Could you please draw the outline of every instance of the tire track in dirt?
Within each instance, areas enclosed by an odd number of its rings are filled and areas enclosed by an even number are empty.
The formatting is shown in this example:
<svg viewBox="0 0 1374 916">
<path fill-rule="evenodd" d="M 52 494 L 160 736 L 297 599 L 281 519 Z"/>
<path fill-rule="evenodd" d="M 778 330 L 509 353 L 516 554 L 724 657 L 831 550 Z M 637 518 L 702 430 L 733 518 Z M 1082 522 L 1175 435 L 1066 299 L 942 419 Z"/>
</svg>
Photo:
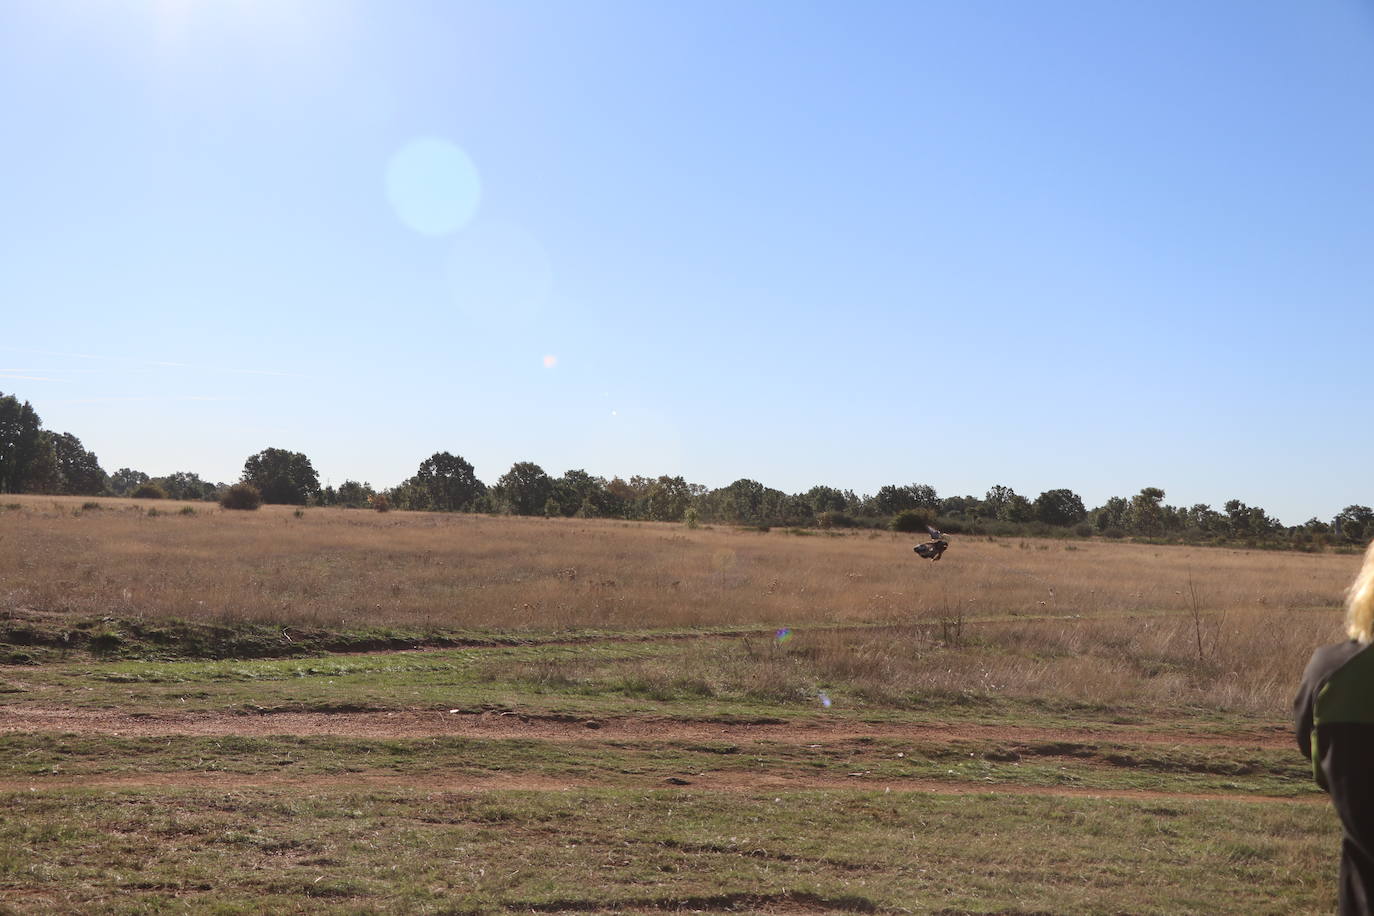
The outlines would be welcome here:
<svg viewBox="0 0 1374 916">
<path fill-rule="evenodd" d="M 721 772 L 694 775 L 681 786 L 659 778 L 639 779 L 629 775 L 603 781 L 519 774 L 399 774 L 385 770 L 319 775 L 249 774 L 173 771 L 89 776 L 36 776 L 29 779 L 0 779 L 0 792 L 27 792 L 80 789 L 141 789 L 146 788 L 234 790 L 239 789 L 296 789 L 365 790 L 388 789 L 428 792 L 479 793 L 506 791 L 572 791 L 610 788 L 649 791 L 729 793 L 743 795 L 803 791 L 878 791 L 946 796 L 997 795 L 1178 801 L 1221 801 L 1273 804 L 1328 804 L 1324 796 L 1287 797 L 1225 792 L 1174 792 L 1140 789 L 1107 789 L 1073 786 L 1042 786 L 995 783 L 948 782 L 923 778 L 791 776 Z"/>
<path fill-rule="evenodd" d="M 1104 744 L 1297 749 L 1287 730 L 1275 727 L 1238 732 L 1164 731 L 1129 726 L 1069 728 L 997 724 L 879 723 L 806 719 L 790 722 L 741 723 L 642 716 L 585 718 L 560 715 L 528 715 L 502 711 L 466 711 L 412 710 L 330 713 L 291 711 L 252 713 L 207 712 L 155 714 L 125 713 L 107 709 L 0 705 L 0 732 L 100 734 L 128 737 L 187 736 L 324 736 L 370 738 L 470 737 L 476 739 L 528 739 L 559 742 L 590 741 L 764 741 L 791 744 L 823 744 L 875 739 L 1024 742 L 1038 741 Z"/>
</svg>

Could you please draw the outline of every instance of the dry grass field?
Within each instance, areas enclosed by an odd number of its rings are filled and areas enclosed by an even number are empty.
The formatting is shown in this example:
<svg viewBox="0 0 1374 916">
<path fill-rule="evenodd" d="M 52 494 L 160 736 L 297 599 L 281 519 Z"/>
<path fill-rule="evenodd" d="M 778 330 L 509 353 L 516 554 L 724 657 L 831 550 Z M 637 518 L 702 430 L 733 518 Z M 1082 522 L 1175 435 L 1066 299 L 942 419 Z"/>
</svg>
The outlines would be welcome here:
<svg viewBox="0 0 1374 916">
<path fill-rule="evenodd" d="M 1359 562 L 1353 555 L 1145 546 L 1109 542 L 960 538 L 942 563 L 922 562 L 910 552 L 913 536 L 876 532 L 794 534 L 660 524 L 323 509 L 270 506 L 254 512 L 231 512 L 210 504 L 19 496 L 0 509 L 0 578 L 5 606 L 25 605 L 72 613 L 134 613 L 226 621 L 337 624 L 377 619 L 451 626 L 554 627 L 577 626 L 685 626 L 785 622 L 905 621 L 954 614 L 976 617 L 1037 614 L 1090 615 L 1190 610 L 1194 603 L 1211 612 L 1334 608 Z"/>
<path fill-rule="evenodd" d="M 938 564 L 914 556 L 911 537 L 880 532 L 806 533 L 671 525 L 269 507 L 239 513 L 204 504 L 11 496 L 0 502 L 0 650 L 0 752 L 0 905 L 0 912 L 774 913 L 1317 913 L 1333 908 L 1338 828 L 1285 724 L 1293 688 L 1312 647 L 1338 638 L 1341 598 L 1359 556 L 1151 546 L 1116 542 L 957 538 Z"/>
<path fill-rule="evenodd" d="M 253 512 L 227 512 L 214 505 L 16 496 L 0 514 L 0 613 L 161 618 L 343 628 L 378 624 L 434 629 L 560 630 L 574 628 L 792 627 L 883 626 L 881 634 L 817 630 L 807 641 L 817 665 L 885 694 L 968 689 L 1115 701 L 1193 699 L 1207 704 L 1279 712 L 1311 648 L 1336 637 L 1341 594 L 1358 567 L 1358 556 L 1135 545 L 1112 542 L 958 538 L 941 562 L 923 561 L 911 552 L 912 536 L 876 532 L 788 533 L 644 523 L 269 507 Z"/>
</svg>

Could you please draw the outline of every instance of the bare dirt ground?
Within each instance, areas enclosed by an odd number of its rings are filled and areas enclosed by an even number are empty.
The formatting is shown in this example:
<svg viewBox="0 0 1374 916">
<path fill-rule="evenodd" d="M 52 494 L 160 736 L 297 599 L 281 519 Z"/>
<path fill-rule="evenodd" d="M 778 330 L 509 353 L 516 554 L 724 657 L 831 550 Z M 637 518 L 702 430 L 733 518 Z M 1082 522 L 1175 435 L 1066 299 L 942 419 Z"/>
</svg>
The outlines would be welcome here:
<svg viewBox="0 0 1374 916">
<path fill-rule="evenodd" d="M 1096 743 L 1115 740 L 1147 745 L 1287 748 L 1295 745 L 1286 729 L 1270 728 L 1220 735 L 1199 731 L 1152 731 L 1146 728 L 1080 729 L 967 724 L 933 725 L 837 722 L 833 723 L 746 724 L 643 717 L 585 719 L 531 716 L 507 712 L 449 712 L 429 710 L 349 713 L 268 712 L 253 714 L 197 713 L 182 715 L 125 714 L 113 711 L 52 707 L 0 706 L 0 733 L 35 731 L 129 736 L 266 736 L 289 735 L 354 737 L 378 739 L 448 736 L 494 739 L 530 739 L 556 742 L 597 740 L 707 741 L 754 740 L 806 745 L 839 743 L 864 738 L 952 741 L 967 740 L 1014 742 L 1046 741 Z"/>
<path fill-rule="evenodd" d="M 0 733 L 98 734 L 131 737 L 186 736 L 329 736 L 379 739 L 449 736 L 489 739 L 524 739 L 555 742 L 652 742 L 757 741 L 821 747 L 871 739 L 903 739 L 948 742 L 966 740 L 1010 743 L 1059 742 L 1094 744 L 1112 740 L 1163 746 L 1280 748 L 1291 746 L 1292 738 L 1280 728 L 1221 735 L 1202 732 L 1161 732 L 1133 726 L 1110 730 L 962 724 L 950 726 L 852 722 L 780 724 L 743 724 L 642 717 L 586 719 L 526 716 L 508 712 L 451 712 L 427 710 L 351 713 L 270 712 L 254 714 L 202 713 L 151 715 L 71 708 L 0 706 Z M 403 774 L 382 770 L 364 770 L 340 775 L 247 775 L 219 772 L 140 773 L 83 777 L 62 775 L 0 780 L 0 791 L 66 787 L 113 788 L 156 787 L 176 788 L 327 787 L 391 788 L 438 792 L 559 791 L 596 787 L 596 781 L 517 774 Z M 1214 800 L 1283 804 L 1323 804 L 1324 798 L 1295 799 L 1232 793 L 1188 793 L 1141 790 L 955 783 L 928 779 L 875 777 L 863 772 L 844 777 L 711 772 L 690 774 L 671 780 L 643 776 L 641 787 L 631 775 L 622 781 L 644 790 L 680 787 L 723 792 L 856 788 L 944 795 L 997 794 L 1140 799 Z"/>
<path fill-rule="evenodd" d="M 399 789 L 433 792 L 474 793 L 497 791 L 568 791 L 601 787 L 596 781 L 508 774 L 439 776 L 398 774 L 387 771 L 362 771 L 340 775 L 283 776 L 204 772 L 141 773 L 87 777 L 46 776 L 15 780 L 0 780 L 0 792 L 60 788 L 218 788 L 226 790 L 273 787 Z M 1066 786 L 1023 786 L 1000 783 L 979 786 L 924 779 L 872 777 L 862 773 L 847 777 L 802 777 L 709 772 L 677 780 L 645 779 L 643 785 L 629 785 L 641 789 L 680 788 L 729 793 L 753 793 L 769 791 L 864 789 L 940 795 L 1014 795 L 1161 800 L 1196 800 L 1286 804 L 1326 804 L 1326 799 L 1317 797 L 1288 798 L 1234 793 L 1186 793 L 1133 789 L 1103 789 Z"/>
</svg>

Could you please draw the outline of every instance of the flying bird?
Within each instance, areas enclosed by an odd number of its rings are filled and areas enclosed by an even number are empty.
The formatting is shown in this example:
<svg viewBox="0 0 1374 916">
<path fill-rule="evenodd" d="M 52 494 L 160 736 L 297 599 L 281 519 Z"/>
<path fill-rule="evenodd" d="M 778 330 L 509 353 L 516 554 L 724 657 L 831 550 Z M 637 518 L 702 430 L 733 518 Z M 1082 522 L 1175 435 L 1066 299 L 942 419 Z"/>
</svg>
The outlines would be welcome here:
<svg viewBox="0 0 1374 916">
<path fill-rule="evenodd" d="M 944 534 L 932 526 L 927 525 L 927 530 L 932 538 L 930 542 L 917 545 L 912 549 L 920 556 L 934 561 L 938 561 L 949 545 Z"/>
</svg>

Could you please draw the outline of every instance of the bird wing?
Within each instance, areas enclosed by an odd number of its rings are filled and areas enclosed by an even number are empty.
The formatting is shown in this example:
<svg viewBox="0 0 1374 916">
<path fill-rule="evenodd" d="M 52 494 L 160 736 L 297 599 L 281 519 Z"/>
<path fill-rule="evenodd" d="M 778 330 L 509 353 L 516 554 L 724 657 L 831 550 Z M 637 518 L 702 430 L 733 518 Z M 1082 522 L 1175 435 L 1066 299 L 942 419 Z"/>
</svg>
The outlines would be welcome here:
<svg viewBox="0 0 1374 916">
<path fill-rule="evenodd" d="M 940 540 L 944 539 L 944 534 L 932 526 L 926 525 L 927 529 L 933 539 Z"/>
</svg>

